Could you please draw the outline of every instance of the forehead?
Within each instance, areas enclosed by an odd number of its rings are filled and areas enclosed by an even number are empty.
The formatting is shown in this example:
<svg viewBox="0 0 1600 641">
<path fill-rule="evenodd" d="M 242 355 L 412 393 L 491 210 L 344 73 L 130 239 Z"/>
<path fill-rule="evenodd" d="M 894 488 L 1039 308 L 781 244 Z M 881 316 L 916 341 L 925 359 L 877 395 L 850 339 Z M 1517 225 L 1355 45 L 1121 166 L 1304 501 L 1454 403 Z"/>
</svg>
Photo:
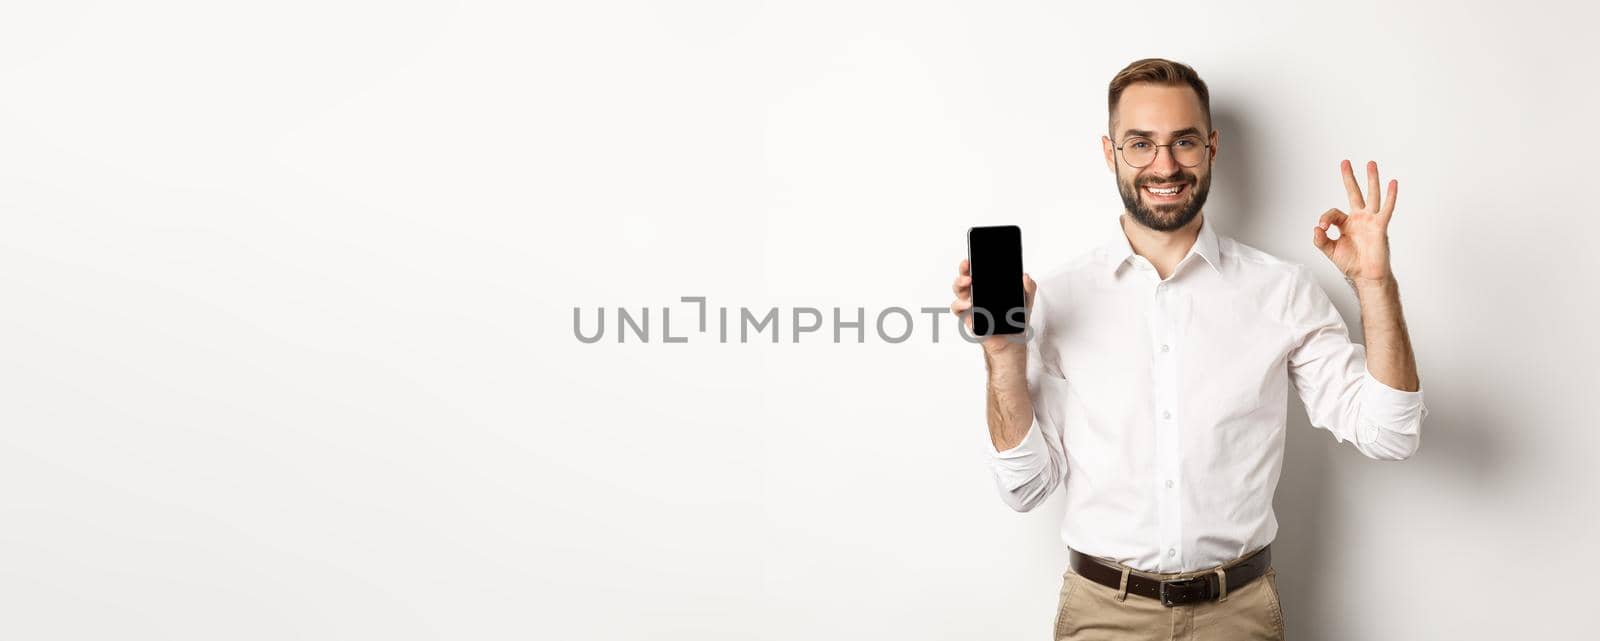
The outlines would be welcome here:
<svg viewBox="0 0 1600 641">
<path fill-rule="evenodd" d="M 1196 93 L 1186 85 L 1173 86 L 1139 83 L 1127 87 L 1119 98 L 1115 121 L 1116 133 L 1119 137 L 1129 129 L 1149 130 L 1161 134 L 1190 127 L 1205 130 L 1205 116 Z"/>
</svg>

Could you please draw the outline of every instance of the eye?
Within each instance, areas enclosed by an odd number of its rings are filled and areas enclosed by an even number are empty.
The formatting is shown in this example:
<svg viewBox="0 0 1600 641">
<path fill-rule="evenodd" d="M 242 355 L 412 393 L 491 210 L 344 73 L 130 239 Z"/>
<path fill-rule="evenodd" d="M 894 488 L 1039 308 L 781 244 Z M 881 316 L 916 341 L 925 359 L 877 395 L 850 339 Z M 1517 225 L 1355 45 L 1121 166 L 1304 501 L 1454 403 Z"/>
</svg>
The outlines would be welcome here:
<svg viewBox="0 0 1600 641">
<path fill-rule="evenodd" d="M 1182 139 L 1175 143 L 1178 147 L 1186 149 L 1197 147 L 1199 143 L 1193 139 Z"/>
<path fill-rule="evenodd" d="M 1144 140 L 1138 140 L 1131 143 L 1130 144 L 1133 148 L 1141 150 L 1148 148 L 1150 143 Z"/>
</svg>

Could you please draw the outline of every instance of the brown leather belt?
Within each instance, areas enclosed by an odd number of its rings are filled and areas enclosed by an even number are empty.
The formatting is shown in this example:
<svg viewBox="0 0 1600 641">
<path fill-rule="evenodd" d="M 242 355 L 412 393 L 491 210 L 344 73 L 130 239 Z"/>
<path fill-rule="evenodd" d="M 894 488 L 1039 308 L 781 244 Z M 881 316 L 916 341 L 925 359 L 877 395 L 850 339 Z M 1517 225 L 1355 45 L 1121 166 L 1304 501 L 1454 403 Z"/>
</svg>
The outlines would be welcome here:
<svg viewBox="0 0 1600 641">
<path fill-rule="evenodd" d="M 1127 592 L 1158 600 L 1166 607 L 1216 599 L 1223 593 L 1218 575 L 1214 572 L 1181 580 L 1157 580 L 1130 573 L 1127 580 Z M 1070 563 L 1073 571 L 1085 578 L 1113 589 L 1121 589 L 1122 570 L 1095 557 L 1070 549 Z M 1271 567 L 1270 544 L 1224 570 L 1228 592 L 1238 589 L 1264 574 Z"/>
</svg>

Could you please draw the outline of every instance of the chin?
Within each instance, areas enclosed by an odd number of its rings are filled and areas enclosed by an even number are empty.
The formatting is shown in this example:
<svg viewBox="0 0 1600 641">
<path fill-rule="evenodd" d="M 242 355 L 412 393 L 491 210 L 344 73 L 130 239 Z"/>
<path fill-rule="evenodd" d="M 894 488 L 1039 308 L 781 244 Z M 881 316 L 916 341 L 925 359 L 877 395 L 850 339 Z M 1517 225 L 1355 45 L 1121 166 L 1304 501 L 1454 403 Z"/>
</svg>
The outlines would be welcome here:
<svg viewBox="0 0 1600 641">
<path fill-rule="evenodd" d="M 1165 203 L 1157 205 L 1151 205 L 1147 204 L 1147 210 L 1158 217 L 1168 220 L 1174 220 L 1183 214 L 1189 204 L 1187 201 L 1180 203 Z"/>
</svg>

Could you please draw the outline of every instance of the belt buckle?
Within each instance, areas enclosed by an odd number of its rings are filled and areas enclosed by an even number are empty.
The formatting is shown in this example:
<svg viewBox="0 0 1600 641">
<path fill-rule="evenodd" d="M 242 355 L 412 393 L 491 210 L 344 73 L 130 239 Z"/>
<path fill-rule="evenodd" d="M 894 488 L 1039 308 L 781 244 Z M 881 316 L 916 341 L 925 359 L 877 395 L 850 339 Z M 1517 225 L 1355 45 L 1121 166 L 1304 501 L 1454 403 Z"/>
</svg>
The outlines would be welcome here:
<svg viewBox="0 0 1600 641">
<path fill-rule="evenodd" d="M 1209 597 L 1209 591 L 1204 589 L 1210 584 L 1206 581 L 1206 576 L 1205 575 L 1182 580 L 1168 580 L 1160 582 L 1159 594 L 1160 600 L 1164 606 L 1171 607 Z M 1200 599 L 1189 598 L 1180 600 L 1174 600 L 1174 596 L 1195 594 L 1191 591 L 1197 584 L 1205 595 Z"/>
</svg>

